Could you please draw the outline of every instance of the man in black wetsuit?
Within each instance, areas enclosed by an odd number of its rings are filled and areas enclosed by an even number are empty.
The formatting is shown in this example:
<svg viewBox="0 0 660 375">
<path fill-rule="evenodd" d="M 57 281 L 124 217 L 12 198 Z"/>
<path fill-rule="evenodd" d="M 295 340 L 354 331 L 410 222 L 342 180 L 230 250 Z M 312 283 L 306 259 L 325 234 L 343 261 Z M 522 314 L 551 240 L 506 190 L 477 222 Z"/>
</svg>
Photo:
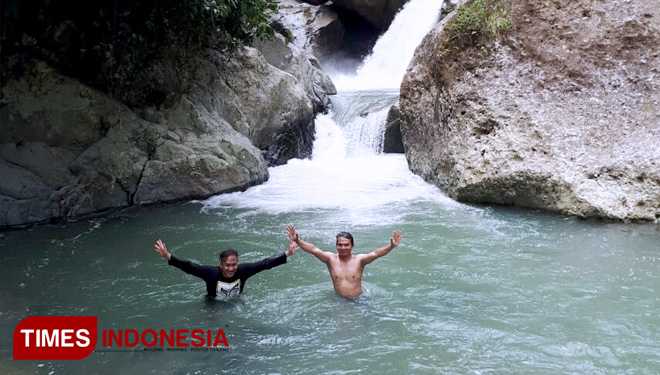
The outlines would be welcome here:
<svg viewBox="0 0 660 375">
<path fill-rule="evenodd" d="M 286 263 L 287 257 L 292 255 L 299 249 L 295 242 L 291 241 L 287 250 L 280 254 L 266 258 L 258 262 L 238 264 L 238 253 L 232 249 L 227 249 L 220 254 L 220 266 L 201 265 L 177 256 L 170 253 L 162 240 L 158 239 L 155 244 L 155 252 L 168 260 L 168 264 L 176 267 L 191 275 L 201 278 L 205 281 L 207 290 L 207 296 L 225 300 L 238 295 L 242 292 L 247 279 L 252 276 L 264 270 L 270 269 L 280 265 Z"/>
</svg>

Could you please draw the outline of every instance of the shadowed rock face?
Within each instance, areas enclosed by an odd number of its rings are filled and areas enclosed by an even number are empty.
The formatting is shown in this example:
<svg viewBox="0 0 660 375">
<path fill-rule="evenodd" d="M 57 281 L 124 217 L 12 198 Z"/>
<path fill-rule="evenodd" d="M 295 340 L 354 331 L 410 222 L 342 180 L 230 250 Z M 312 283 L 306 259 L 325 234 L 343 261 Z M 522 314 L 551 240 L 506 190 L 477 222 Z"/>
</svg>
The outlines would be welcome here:
<svg viewBox="0 0 660 375">
<path fill-rule="evenodd" d="M 358 14 L 367 21 L 380 30 L 386 30 L 391 23 L 398 10 L 409 0 L 334 0 L 333 4 L 342 8 L 356 12 Z"/>
<path fill-rule="evenodd" d="M 398 106 L 395 105 L 390 108 L 386 121 L 386 128 L 384 137 L 383 148 L 383 153 L 404 153 L 403 143 L 402 142 L 401 127 L 402 119 L 400 110 Z"/>
<path fill-rule="evenodd" d="M 0 227 L 16 226 L 62 218 L 72 218 L 117 207 L 209 197 L 214 194 L 245 189 L 268 179 L 267 161 L 275 164 L 311 151 L 314 110 L 309 91 L 292 75 L 274 67 L 255 49 L 246 47 L 229 58 L 209 49 L 205 57 L 188 60 L 187 85 L 168 108 L 142 108 L 134 110 L 71 78 L 62 75 L 42 62 L 30 62 L 23 76 L 10 79 L 3 87 L 0 108 Z M 165 77 L 167 68 L 165 63 L 144 76 Z M 291 134 L 308 142 L 289 144 Z"/>
<path fill-rule="evenodd" d="M 128 102 L 122 103 L 56 71 L 43 62 L 33 61 L 26 63 L 21 77 L 14 77 L 3 83 L 0 99 L 0 219 L 0 228 L 29 224 L 61 218 L 72 218 L 117 207 L 209 197 L 215 194 L 243 189 L 268 179 L 268 166 L 282 164 L 293 157 L 305 157 L 311 154 L 315 113 L 325 111 L 336 89 L 314 55 L 317 49 L 342 39 L 343 28 L 335 12 L 325 5 L 315 6 L 291 0 L 282 0 L 282 13 L 272 20 L 293 42 L 278 34 L 270 41 L 243 48 L 230 57 L 209 49 L 203 58 L 152 62 L 131 85 L 131 91 L 123 93 Z M 160 100 L 143 100 L 152 96 Z"/>
<path fill-rule="evenodd" d="M 337 91 L 329 76 L 324 72 L 315 56 L 292 43 L 287 43 L 283 35 L 276 33 L 274 37 L 267 41 L 255 41 L 254 45 L 264 56 L 267 62 L 274 67 L 286 72 L 295 77 L 303 87 L 307 97 L 311 99 L 315 113 L 326 112 L 330 103 L 329 95 L 335 95 Z"/>
<path fill-rule="evenodd" d="M 297 0 L 283 0 L 278 2 L 278 11 L 270 15 L 271 23 L 277 31 L 291 39 L 286 42 L 291 43 L 317 57 L 323 54 L 327 50 L 335 50 L 341 47 L 341 41 L 345 32 L 343 23 L 339 18 L 335 10 L 328 6 L 324 5 L 315 6 L 310 3 L 302 3 Z"/>
<path fill-rule="evenodd" d="M 560 0 L 540 2 L 512 0 L 513 30 L 487 45 L 487 53 L 475 50 L 458 56 L 453 70 L 438 69 L 446 36 L 439 24 L 419 47 L 402 84 L 400 103 L 404 121 L 402 132 L 406 153 L 412 170 L 460 201 L 502 204 L 538 208 L 584 217 L 598 217 L 625 220 L 653 220 L 660 217 L 660 24 L 660 10 L 653 0 L 624 1 Z"/>
<path fill-rule="evenodd" d="M 354 11 L 339 7 L 334 2 L 325 2 L 321 5 L 310 5 L 315 2 L 302 3 L 297 0 L 280 0 L 277 13 L 271 14 L 271 25 L 279 32 L 287 37 L 288 45 L 292 44 L 314 56 L 325 68 L 332 67 L 343 71 L 357 69 L 364 55 L 370 51 L 383 29 L 375 27 Z"/>
</svg>

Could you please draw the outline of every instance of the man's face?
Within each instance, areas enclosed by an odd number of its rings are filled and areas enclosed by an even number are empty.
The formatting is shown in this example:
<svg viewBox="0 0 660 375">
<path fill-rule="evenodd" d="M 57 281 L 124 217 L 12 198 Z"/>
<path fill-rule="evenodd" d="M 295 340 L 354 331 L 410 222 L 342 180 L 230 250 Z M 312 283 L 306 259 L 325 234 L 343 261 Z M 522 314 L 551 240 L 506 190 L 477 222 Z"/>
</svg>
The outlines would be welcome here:
<svg viewBox="0 0 660 375">
<path fill-rule="evenodd" d="M 222 259 L 220 266 L 223 276 L 227 278 L 230 278 L 234 276 L 237 270 L 238 262 L 237 256 L 231 255 L 227 256 L 223 261 Z"/>
<path fill-rule="evenodd" d="M 337 251 L 340 256 L 346 256 L 350 255 L 353 247 L 350 240 L 346 238 L 342 237 L 338 237 L 336 243 L 336 247 Z"/>
</svg>

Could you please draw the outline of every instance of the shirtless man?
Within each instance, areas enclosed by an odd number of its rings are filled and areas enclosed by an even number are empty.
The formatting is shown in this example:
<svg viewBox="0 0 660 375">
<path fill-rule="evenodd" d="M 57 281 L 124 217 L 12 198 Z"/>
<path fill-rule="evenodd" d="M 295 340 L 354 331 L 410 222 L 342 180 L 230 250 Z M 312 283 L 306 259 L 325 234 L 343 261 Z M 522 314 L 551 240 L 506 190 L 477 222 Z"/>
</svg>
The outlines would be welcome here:
<svg viewBox="0 0 660 375">
<path fill-rule="evenodd" d="M 336 238 L 336 244 L 337 254 L 321 250 L 312 244 L 301 240 L 293 226 L 290 225 L 285 228 L 290 239 L 298 245 L 305 251 L 310 253 L 317 257 L 320 261 L 326 264 L 330 273 L 335 291 L 340 295 L 345 297 L 352 298 L 360 296 L 362 293 L 361 281 L 364 267 L 376 259 L 387 254 L 394 248 L 398 246 L 402 238 L 402 234 L 400 230 L 396 230 L 390 240 L 390 244 L 384 247 L 379 248 L 367 254 L 360 254 L 354 255 L 351 253 L 354 246 L 353 238 L 351 234 L 346 232 L 339 233 Z"/>
</svg>

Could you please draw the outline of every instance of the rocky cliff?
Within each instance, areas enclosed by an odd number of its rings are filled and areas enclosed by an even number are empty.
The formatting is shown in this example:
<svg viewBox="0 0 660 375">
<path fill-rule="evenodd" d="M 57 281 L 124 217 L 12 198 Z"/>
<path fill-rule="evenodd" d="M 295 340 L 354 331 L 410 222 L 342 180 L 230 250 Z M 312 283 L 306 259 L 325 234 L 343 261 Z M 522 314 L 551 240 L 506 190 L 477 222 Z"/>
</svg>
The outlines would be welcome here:
<svg viewBox="0 0 660 375">
<path fill-rule="evenodd" d="M 660 9 L 654 0 L 623 1 L 569 0 L 534 1 L 513 0 L 508 14 L 512 25 L 509 31 L 447 61 L 446 57 L 447 23 L 453 21 L 451 15 L 427 36 L 416 52 L 401 87 L 401 109 L 406 120 L 402 128 L 405 150 L 412 170 L 460 201 L 501 204 L 538 208 L 583 217 L 598 217 L 625 220 L 654 220 L 660 216 Z"/>
<path fill-rule="evenodd" d="M 268 63 L 263 54 L 254 48 L 244 47 L 230 57 L 208 49 L 204 57 L 187 60 L 184 88 L 177 96 L 168 91 L 168 106 L 132 109 L 74 79 L 64 76 L 43 62 L 33 61 L 24 66 L 25 72 L 3 84 L 0 100 L 0 218 L 0 227 L 10 227 L 62 218 L 71 218 L 116 207 L 207 197 L 219 193 L 247 188 L 268 179 L 267 165 L 282 163 L 291 158 L 310 154 L 313 135 L 314 108 L 322 111 L 334 87 L 328 77 L 301 51 L 292 52 L 295 59 L 283 70 Z M 178 76 L 164 63 L 145 71 L 143 79 L 166 90 Z"/>
</svg>

